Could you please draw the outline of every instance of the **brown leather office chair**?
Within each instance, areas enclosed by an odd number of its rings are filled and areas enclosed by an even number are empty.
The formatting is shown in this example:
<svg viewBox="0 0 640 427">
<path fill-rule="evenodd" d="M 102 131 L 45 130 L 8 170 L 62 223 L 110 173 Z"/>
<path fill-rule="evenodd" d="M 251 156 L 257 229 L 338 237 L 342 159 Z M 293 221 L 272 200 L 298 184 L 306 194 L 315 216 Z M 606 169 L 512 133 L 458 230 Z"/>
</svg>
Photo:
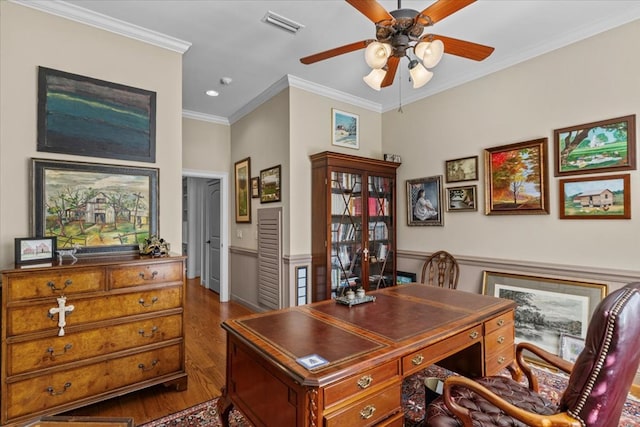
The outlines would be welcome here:
<svg viewBox="0 0 640 427">
<path fill-rule="evenodd" d="M 487 377 L 474 381 L 464 377 L 451 376 L 446 380 L 442 396 L 429 405 L 426 416 L 427 425 L 432 427 L 481 426 L 534 426 L 617 427 L 627 396 L 640 362 L 640 282 L 630 284 L 612 293 L 599 303 L 591 319 L 585 341 L 585 346 L 574 365 L 531 344 L 519 343 L 515 358 L 528 379 L 529 388 L 506 377 Z M 523 349 L 531 351 L 550 364 L 570 374 L 568 385 L 558 405 L 554 404 L 537 394 L 537 381 L 523 358 Z"/>
<path fill-rule="evenodd" d="M 446 251 L 437 251 L 428 257 L 423 265 L 421 279 L 421 283 L 442 287 L 447 287 L 451 289 L 456 289 L 459 275 L 459 267 L 454 257 Z"/>
</svg>

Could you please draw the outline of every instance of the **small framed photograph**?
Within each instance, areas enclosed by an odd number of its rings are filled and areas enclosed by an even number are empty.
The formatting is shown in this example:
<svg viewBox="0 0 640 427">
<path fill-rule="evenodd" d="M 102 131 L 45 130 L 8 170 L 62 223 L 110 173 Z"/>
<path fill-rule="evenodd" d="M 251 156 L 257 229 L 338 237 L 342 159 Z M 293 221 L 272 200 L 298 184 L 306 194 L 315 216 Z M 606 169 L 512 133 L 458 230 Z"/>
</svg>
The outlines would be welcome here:
<svg viewBox="0 0 640 427">
<path fill-rule="evenodd" d="M 447 211 L 452 212 L 473 211 L 477 211 L 476 195 L 477 189 L 477 185 L 472 185 L 470 186 L 450 187 L 446 189 L 447 199 Z"/>
<path fill-rule="evenodd" d="M 560 343 L 559 356 L 564 359 L 574 364 L 579 354 L 583 351 L 585 344 L 584 339 L 580 337 L 563 333 L 560 336 Z"/>
<path fill-rule="evenodd" d="M 634 114 L 629 116 L 621 117 L 554 130 L 555 168 L 555 176 L 595 173 L 636 169 L 635 147 L 636 143 L 635 133 L 636 129 Z"/>
<path fill-rule="evenodd" d="M 569 179 L 563 179 L 559 180 L 560 208 L 560 219 L 631 219 L 630 190 L 630 174 L 625 174 L 592 177 L 581 177 Z"/>
<path fill-rule="evenodd" d="M 477 180 L 478 178 L 478 156 L 471 156 L 473 157 L 462 158 L 445 161 L 446 179 L 444 180 L 448 183 Z"/>
<path fill-rule="evenodd" d="M 57 239 L 54 235 L 50 237 L 24 238 L 15 238 L 15 264 L 20 265 L 36 263 L 46 263 L 51 262 L 55 259 L 56 251 Z"/>
<path fill-rule="evenodd" d="M 436 226 L 440 226 L 444 225 L 443 218 L 442 175 L 436 176 L 407 180 L 407 204 L 408 226 L 426 226 L 431 225 Z"/>
<path fill-rule="evenodd" d="M 342 111 L 336 109 L 332 109 L 332 144 L 338 146 L 355 149 L 359 149 L 359 116 L 354 114 Z"/>
<path fill-rule="evenodd" d="M 251 179 L 251 197 L 254 198 L 259 198 L 260 194 L 259 181 L 260 183 L 259 177 L 254 177 L 252 178 Z"/>
<path fill-rule="evenodd" d="M 261 203 L 277 202 L 281 200 L 281 164 L 267 169 L 261 170 L 259 179 L 260 189 L 260 199 Z"/>
</svg>

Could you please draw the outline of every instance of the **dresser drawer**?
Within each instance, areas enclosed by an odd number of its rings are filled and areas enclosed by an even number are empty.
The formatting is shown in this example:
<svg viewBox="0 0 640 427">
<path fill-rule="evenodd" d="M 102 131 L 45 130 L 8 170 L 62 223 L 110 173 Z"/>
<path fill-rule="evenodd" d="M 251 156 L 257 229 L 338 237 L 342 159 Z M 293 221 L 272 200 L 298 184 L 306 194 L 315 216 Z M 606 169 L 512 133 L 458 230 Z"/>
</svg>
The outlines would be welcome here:
<svg viewBox="0 0 640 427">
<path fill-rule="evenodd" d="M 459 333 L 445 340 L 423 348 L 402 358 L 402 369 L 403 377 L 416 372 L 443 358 L 481 341 L 483 337 L 481 324 Z M 437 355 L 436 359 L 432 355 Z"/>
<path fill-rule="evenodd" d="M 181 262 L 167 262 L 163 263 L 157 263 L 149 265 L 135 265 L 111 268 L 109 272 L 109 284 L 111 289 L 122 288 L 154 284 L 168 282 L 183 281 L 184 264 Z"/>
<path fill-rule="evenodd" d="M 101 268 L 78 268 L 76 269 L 37 272 L 27 273 L 19 273 L 11 275 L 8 281 L 2 286 L 7 286 L 8 294 L 8 302 L 17 301 L 35 298 L 52 297 L 104 290 L 105 284 L 105 271 Z"/>
<path fill-rule="evenodd" d="M 325 427 L 337 427 L 368 426 L 373 425 L 400 410 L 401 398 L 401 383 L 396 381 L 388 383 L 389 385 L 379 392 L 357 401 L 352 404 L 325 416 Z"/>
<path fill-rule="evenodd" d="M 61 337 L 56 336 L 10 344 L 7 347 L 7 376 L 33 371 L 131 348 L 136 348 L 146 345 L 182 336 L 182 314 L 176 314 L 168 317 L 159 317 L 122 324 L 109 326 L 103 328 L 67 334 Z"/>
<path fill-rule="evenodd" d="M 41 412 L 53 407 L 96 395 L 122 387 L 159 376 L 181 371 L 181 343 L 121 358 L 36 377 L 21 381 L 8 384 L 6 397 L 9 419 L 32 413 Z"/>
<path fill-rule="evenodd" d="M 324 404 L 326 408 L 340 401 L 366 391 L 371 388 L 380 384 L 387 380 L 399 375 L 397 361 L 393 361 L 365 371 L 355 376 L 350 377 L 328 386 L 324 390 Z"/>
<path fill-rule="evenodd" d="M 491 333 L 500 328 L 502 328 L 514 322 L 514 310 L 509 311 L 501 314 L 489 320 L 484 323 L 485 331 L 486 336 Z"/>
<path fill-rule="evenodd" d="M 102 295 L 94 298 L 87 298 L 77 299 L 70 296 L 66 302 L 66 306 L 74 305 L 72 313 L 66 315 L 66 328 L 97 321 L 112 319 L 131 315 L 151 313 L 172 308 L 182 307 L 182 285 L 158 289 L 141 292 Z M 58 330 L 58 315 L 49 316 L 49 309 L 59 307 L 55 297 L 49 301 L 14 307 L 7 309 L 7 336 L 12 336 L 46 330 Z"/>
</svg>

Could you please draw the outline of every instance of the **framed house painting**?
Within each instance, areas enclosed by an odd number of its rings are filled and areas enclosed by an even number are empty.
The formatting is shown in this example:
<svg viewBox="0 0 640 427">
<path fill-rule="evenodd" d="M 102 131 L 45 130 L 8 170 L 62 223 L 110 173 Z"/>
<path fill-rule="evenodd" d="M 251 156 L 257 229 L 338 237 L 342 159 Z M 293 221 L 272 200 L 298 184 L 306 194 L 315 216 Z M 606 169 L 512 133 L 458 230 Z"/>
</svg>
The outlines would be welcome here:
<svg viewBox="0 0 640 427">
<path fill-rule="evenodd" d="M 15 265 L 23 265 L 37 263 L 49 263 L 53 261 L 56 255 L 56 237 L 37 237 L 33 238 L 15 238 Z"/>
<path fill-rule="evenodd" d="M 555 176 L 583 174 L 636 169 L 636 133 L 635 115 L 621 117 L 554 130 L 555 168 Z"/>
<path fill-rule="evenodd" d="M 446 176 L 445 181 L 448 183 L 477 180 L 478 178 L 478 156 L 473 156 L 471 157 L 449 160 L 445 161 Z"/>
<path fill-rule="evenodd" d="M 39 66 L 38 77 L 38 126 L 37 147 L 38 151 L 147 162 L 154 163 L 156 154 L 155 128 L 156 100 L 156 93 L 149 91 Z"/>
<path fill-rule="evenodd" d="M 80 254 L 100 252 L 138 251 L 139 247 L 148 237 L 158 234 L 158 169 L 36 159 L 32 159 L 34 232 L 36 236 L 56 237 L 57 249 L 69 249 L 79 246 Z"/>
<path fill-rule="evenodd" d="M 485 150 L 485 215 L 497 215 L 512 214 L 516 215 L 529 214 L 549 214 L 547 176 L 547 138 L 534 140 L 490 148 Z"/>
<path fill-rule="evenodd" d="M 332 109 L 332 144 L 338 146 L 355 149 L 359 149 L 359 116 L 354 114 L 342 111 L 336 109 Z"/>
<path fill-rule="evenodd" d="M 407 180 L 407 204 L 408 226 L 441 226 L 444 224 L 443 215 L 442 175 L 436 176 Z"/>
<path fill-rule="evenodd" d="M 259 179 L 260 185 L 260 199 L 261 203 L 277 202 L 281 200 L 281 164 L 267 169 L 261 170 Z"/>
<path fill-rule="evenodd" d="M 631 219 L 630 186 L 630 174 L 620 174 L 612 175 L 581 177 L 559 180 L 560 214 L 560 219 Z"/>
<path fill-rule="evenodd" d="M 236 223 L 251 223 L 251 205 L 250 176 L 250 158 L 246 158 L 235 163 L 235 217 Z"/>
</svg>

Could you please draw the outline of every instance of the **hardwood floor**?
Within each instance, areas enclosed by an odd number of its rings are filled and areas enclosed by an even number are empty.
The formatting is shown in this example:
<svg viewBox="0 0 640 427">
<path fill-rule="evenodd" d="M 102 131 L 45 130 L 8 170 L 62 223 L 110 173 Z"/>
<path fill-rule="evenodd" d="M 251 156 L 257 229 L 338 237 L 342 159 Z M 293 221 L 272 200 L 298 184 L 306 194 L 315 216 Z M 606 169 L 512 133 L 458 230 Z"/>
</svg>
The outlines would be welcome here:
<svg viewBox="0 0 640 427">
<path fill-rule="evenodd" d="M 226 333 L 220 326 L 221 322 L 229 318 L 251 313 L 250 309 L 234 302 L 220 303 L 219 295 L 199 285 L 200 278 L 187 281 L 185 312 L 186 368 L 188 375 L 188 389 L 181 392 L 160 385 L 71 411 L 68 415 L 111 417 L 133 417 L 137 425 L 171 414 L 218 396 L 225 381 L 226 345 Z"/>
</svg>

